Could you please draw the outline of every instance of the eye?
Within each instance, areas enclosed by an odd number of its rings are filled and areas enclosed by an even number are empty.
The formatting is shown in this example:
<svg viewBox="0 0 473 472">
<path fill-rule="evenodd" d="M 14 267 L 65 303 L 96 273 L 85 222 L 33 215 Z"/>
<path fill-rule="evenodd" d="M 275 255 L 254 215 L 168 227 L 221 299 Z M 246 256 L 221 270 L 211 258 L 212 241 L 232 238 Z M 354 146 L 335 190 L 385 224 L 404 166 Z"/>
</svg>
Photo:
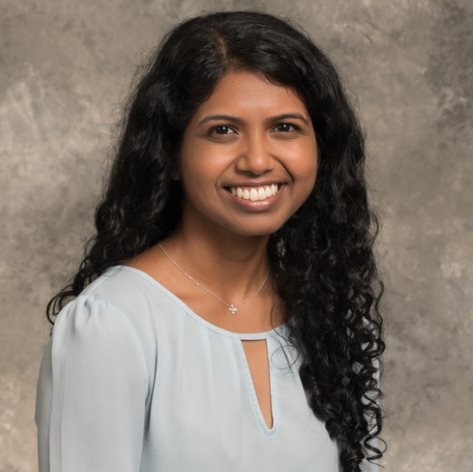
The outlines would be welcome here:
<svg viewBox="0 0 473 472">
<path fill-rule="evenodd" d="M 278 123 L 275 127 L 276 130 L 282 132 L 287 132 L 300 131 L 300 128 L 293 124 L 284 122 L 282 123 Z"/>
<path fill-rule="evenodd" d="M 214 127 L 209 130 L 209 135 L 217 135 L 222 136 L 227 135 L 234 134 L 235 131 L 230 127 L 226 125 L 219 125 Z"/>
</svg>

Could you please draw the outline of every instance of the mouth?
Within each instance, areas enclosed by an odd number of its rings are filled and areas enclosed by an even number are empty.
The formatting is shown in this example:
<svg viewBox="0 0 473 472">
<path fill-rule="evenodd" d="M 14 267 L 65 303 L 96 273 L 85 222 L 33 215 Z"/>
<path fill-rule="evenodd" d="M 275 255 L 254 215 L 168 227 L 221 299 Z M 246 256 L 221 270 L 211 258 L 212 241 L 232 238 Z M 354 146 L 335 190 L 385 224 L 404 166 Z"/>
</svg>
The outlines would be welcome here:
<svg viewBox="0 0 473 472">
<path fill-rule="evenodd" d="M 268 185 L 252 186 L 230 186 L 224 187 L 226 191 L 230 193 L 235 197 L 239 199 L 248 201 L 252 202 L 263 201 L 270 199 L 280 192 L 280 191 L 286 184 L 281 183 Z"/>
</svg>

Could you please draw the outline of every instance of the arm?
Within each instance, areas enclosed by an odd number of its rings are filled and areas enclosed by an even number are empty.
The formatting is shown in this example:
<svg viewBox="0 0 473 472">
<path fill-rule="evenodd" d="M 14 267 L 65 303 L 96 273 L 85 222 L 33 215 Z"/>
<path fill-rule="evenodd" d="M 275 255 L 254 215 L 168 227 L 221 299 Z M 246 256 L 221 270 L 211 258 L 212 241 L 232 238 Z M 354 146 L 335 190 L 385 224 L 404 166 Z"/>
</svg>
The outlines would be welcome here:
<svg viewBox="0 0 473 472">
<path fill-rule="evenodd" d="M 38 431 L 38 456 L 40 472 L 134 472 L 139 470 L 142 449 L 145 419 L 145 406 L 148 390 L 148 379 L 144 355 L 135 331 L 126 316 L 108 302 L 80 295 L 62 309 L 56 320 L 51 340 L 44 353 L 38 378 L 35 419 Z"/>
</svg>

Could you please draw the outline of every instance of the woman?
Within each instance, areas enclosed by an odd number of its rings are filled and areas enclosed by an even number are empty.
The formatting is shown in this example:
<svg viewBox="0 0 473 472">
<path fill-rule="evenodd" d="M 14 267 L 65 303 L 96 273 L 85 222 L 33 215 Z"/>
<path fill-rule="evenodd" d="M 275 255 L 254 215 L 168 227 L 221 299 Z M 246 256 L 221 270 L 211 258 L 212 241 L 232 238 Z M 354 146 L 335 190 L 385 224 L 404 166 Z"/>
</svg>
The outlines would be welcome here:
<svg viewBox="0 0 473 472">
<path fill-rule="evenodd" d="M 383 290 L 372 249 L 378 223 L 367 202 L 362 133 L 332 64 L 307 36 L 274 16 L 251 12 L 226 12 L 197 17 L 180 24 L 166 36 L 133 95 L 105 195 L 96 212 L 97 231 L 73 281 L 49 302 L 47 311 L 50 322 L 57 316 L 39 374 L 36 410 L 40 471 L 292 471 L 367 471 L 368 461 L 382 457 L 383 452 L 374 445 L 382 423 L 377 382 L 380 357 L 384 349 L 378 304 Z"/>
</svg>

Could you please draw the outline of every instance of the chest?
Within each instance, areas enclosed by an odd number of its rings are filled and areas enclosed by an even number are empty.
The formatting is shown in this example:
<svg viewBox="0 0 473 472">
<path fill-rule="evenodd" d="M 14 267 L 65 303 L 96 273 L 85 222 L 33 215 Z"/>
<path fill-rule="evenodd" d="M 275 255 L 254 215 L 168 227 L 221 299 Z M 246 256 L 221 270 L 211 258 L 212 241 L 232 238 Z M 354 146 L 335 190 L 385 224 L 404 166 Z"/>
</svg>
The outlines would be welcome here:
<svg viewBox="0 0 473 472">
<path fill-rule="evenodd" d="M 313 470 L 315 464 L 320 464 L 325 472 L 337 471 L 337 449 L 329 438 L 323 423 L 317 420 L 308 406 L 298 374 L 297 356 L 294 350 L 272 335 L 262 339 L 243 339 L 226 337 L 205 328 L 199 330 L 175 327 L 166 333 L 161 326 L 158 342 L 160 353 L 158 357 L 156 381 L 151 399 L 148 444 L 154 444 L 161 451 L 158 455 L 163 464 L 176 466 L 176 456 L 181 461 L 178 468 L 163 470 L 218 470 L 236 471 L 247 470 L 278 470 L 291 472 Z"/>
</svg>

